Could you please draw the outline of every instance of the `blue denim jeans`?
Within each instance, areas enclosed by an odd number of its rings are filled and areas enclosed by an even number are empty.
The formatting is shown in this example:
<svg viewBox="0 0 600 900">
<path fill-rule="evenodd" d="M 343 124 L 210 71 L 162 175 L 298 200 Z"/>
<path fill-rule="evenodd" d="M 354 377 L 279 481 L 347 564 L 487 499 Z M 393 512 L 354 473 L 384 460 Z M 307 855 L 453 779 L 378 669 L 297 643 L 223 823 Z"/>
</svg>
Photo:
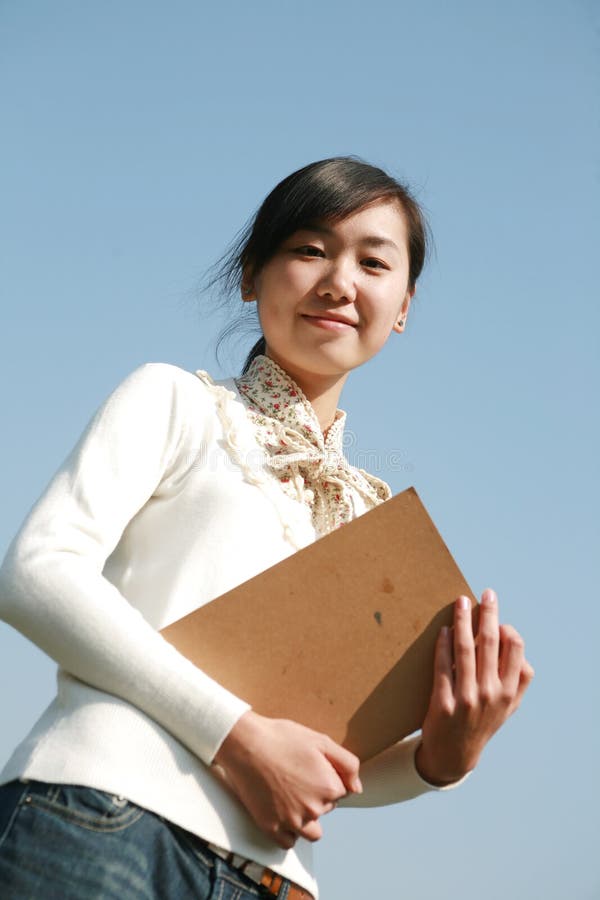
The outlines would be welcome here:
<svg viewBox="0 0 600 900">
<path fill-rule="evenodd" d="M 4 900 L 188 900 L 247 900 L 272 896 L 215 855 L 195 836 L 124 799 L 88 787 L 14 781 L 0 788 L 0 897 Z M 289 890 L 285 881 L 279 897 L 284 900 Z"/>
</svg>

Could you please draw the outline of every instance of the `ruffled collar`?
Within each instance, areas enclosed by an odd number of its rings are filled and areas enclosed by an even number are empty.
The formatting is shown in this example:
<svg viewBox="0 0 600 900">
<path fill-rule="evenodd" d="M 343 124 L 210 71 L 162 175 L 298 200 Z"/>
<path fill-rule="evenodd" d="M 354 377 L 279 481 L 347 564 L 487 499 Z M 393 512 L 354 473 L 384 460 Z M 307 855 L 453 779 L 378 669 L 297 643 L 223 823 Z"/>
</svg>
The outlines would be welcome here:
<svg viewBox="0 0 600 900">
<path fill-rule="evenodd" d="M 358 492 L 368 510 L 392 496 L 388 484 L 362 470 L 351 467 L 343 453 L 346 413 L 338 409 L 334 421 L 324 437 L 314 409 L 300 388 L 283 369 L 267 356 L 259 355 L 252 362 L 247 372 L 235 380 L 238 389 L 248 406 L 248 414 L 254 424 L 257 443 L 264 449 L 266 463 L 278 477 L 285 492 L 310 507 L 314 526 L 318 534 L 324 534 L 350 521 L 356 515 L 353 492 Z"/>
</svg>

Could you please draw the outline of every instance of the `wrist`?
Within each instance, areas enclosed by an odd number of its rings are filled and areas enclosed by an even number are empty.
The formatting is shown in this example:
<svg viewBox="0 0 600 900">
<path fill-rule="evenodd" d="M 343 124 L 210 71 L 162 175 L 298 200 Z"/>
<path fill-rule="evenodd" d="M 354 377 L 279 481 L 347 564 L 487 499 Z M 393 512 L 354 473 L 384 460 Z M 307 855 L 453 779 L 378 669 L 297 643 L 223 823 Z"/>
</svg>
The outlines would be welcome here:
<svg viewBox="0 0 600 900">
<path fill-rule="evenodd" d="M 463 779 L 471 770 L 469 767 L 462 770 L 450 771 L 447 767 L 440 765 L 439 761 L 433 760 L 422 740 L 416 749 L 414 760 L 417 773 L 423 780 L 434 787 L 442 788 L 455 783 Z"/>
<path fill-rule="evenodd" d="M 233 726 L 223 741 L 213 759 L 213 764 L 221 767 L 226 768 L 228 764 L 242 753 L 246 754 L 248 750 L 252 737 L 256 730 L 256 725 L 261 717 L 251 709 L 244 712 Z"/>
</svg>

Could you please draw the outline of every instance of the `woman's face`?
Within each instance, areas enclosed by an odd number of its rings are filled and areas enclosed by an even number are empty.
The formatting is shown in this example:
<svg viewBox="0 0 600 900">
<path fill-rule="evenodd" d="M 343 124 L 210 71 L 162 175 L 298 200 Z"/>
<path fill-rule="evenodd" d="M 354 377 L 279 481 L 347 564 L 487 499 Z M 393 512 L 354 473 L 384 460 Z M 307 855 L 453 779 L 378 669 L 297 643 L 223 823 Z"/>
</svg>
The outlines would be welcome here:
<svg viewBox="0 0 600 900">
<path fill-rule="evenodd" d="M 359 210 L 339 222 L 322 224 L 298 231 L 287 239 L 254 279 L 248 299 L 257 299 L 259 317 L 267 347 L 267 354 L 301 383 L 303 377 L 345 377 L 349 371 L 370 359 L 382 348 L 392 331 L 402 332 L 413 292 L 408 289 L 409 263 L 406 225 L 403 212 L 395 202 L 380 201 Z"/>
</svg>

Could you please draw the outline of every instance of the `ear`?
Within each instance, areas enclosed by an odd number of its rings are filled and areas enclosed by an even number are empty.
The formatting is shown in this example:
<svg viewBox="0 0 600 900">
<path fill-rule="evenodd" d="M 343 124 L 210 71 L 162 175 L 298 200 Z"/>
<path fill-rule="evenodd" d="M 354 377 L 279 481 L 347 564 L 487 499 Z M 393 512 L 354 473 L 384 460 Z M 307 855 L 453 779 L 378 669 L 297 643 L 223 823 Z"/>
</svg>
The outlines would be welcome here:
<svg viewBox="0 0 600 900">
<path fill-rule="evenodd" d="M 247 302 L 251 302 L 257 299 L 256 293 L 254 285 L 254 280 L 250 271 L 244 270 L 241 283 L 241 293 L 242 301 Z"/>
<path fill-rule="evenodd" d="M 397 333 L 402 333 L 406 327 L 406 323 L 411 302 L 416 290 L 416 287 L 414 287 L 408 291 L 407 291 L 397 318 L 393 326 L 393 330 Z"/>
</svg>

